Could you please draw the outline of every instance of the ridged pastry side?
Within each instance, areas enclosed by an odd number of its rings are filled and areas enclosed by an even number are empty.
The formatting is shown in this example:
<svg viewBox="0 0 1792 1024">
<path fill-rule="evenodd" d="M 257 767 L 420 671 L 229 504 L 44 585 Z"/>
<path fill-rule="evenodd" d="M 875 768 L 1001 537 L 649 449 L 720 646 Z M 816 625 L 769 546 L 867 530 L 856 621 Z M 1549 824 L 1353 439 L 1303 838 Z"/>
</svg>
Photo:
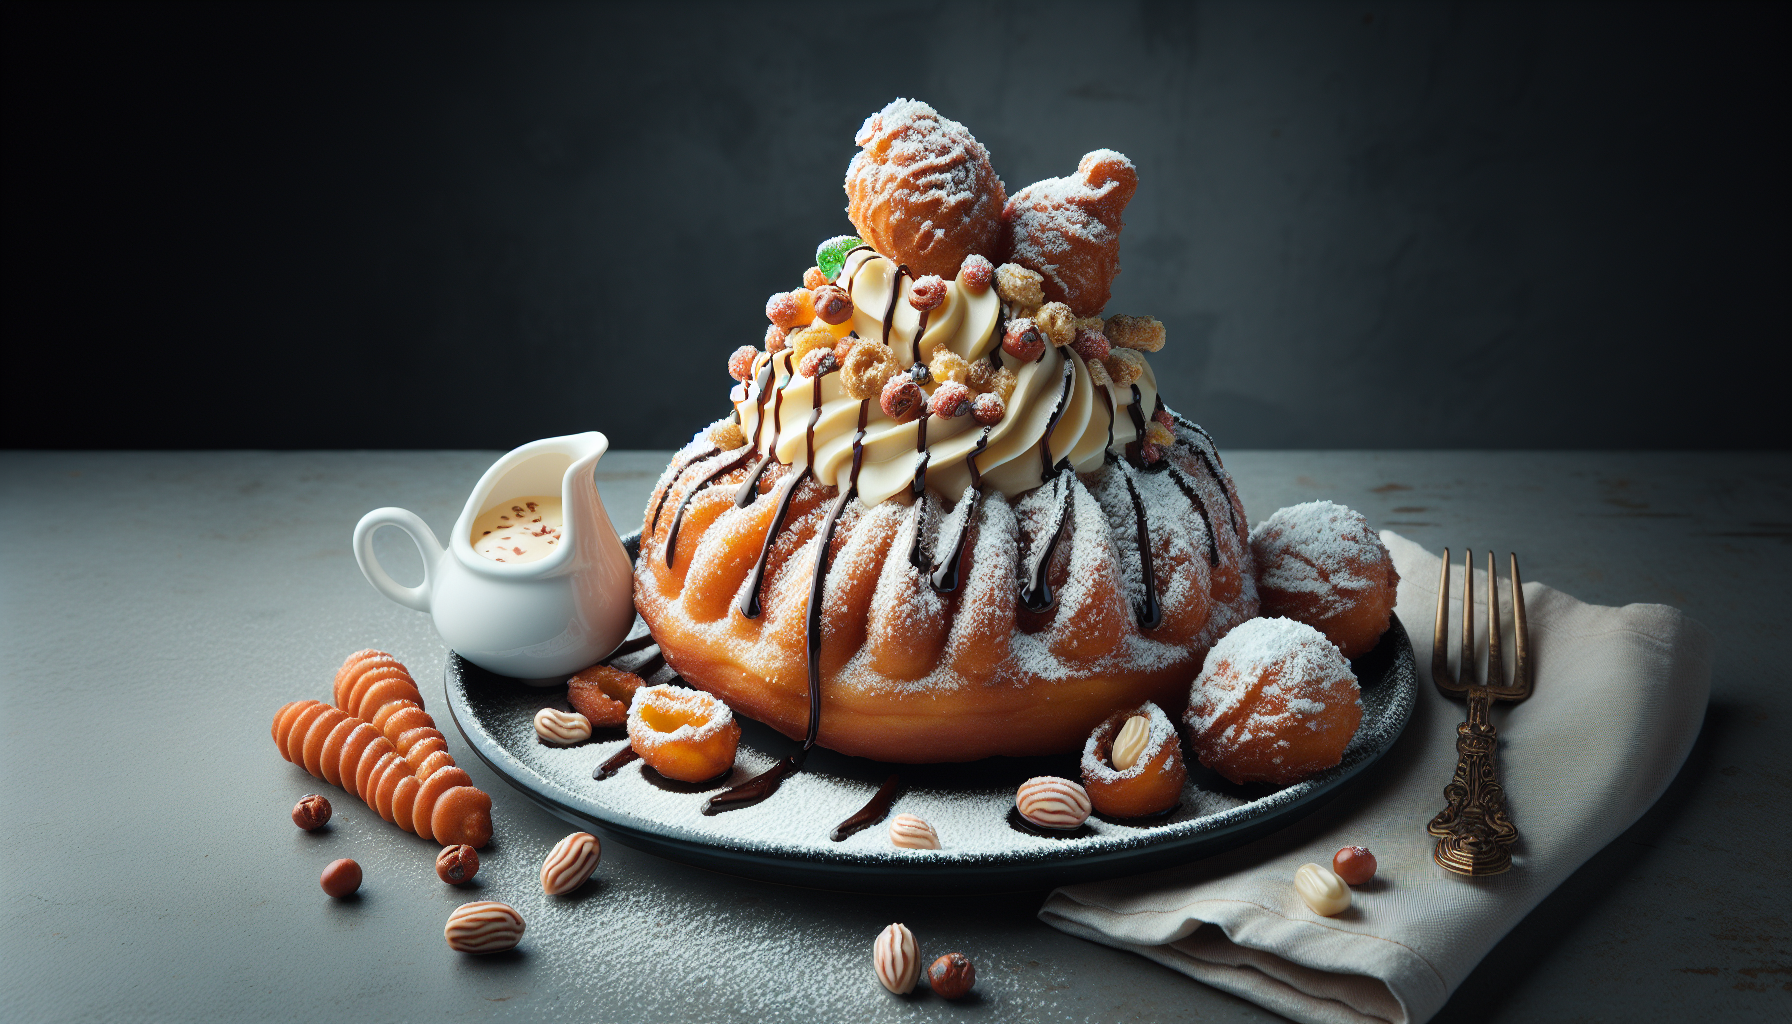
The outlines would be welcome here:
<svg viewBox="0 0 1792 1024">
<path fill-rule="evenodd" d="M 1161 473 L 1114 462 L 1083 476 L 1070 473 L 1013 499 L 989 491 L 979 503 L 930 493 L 912 504 L 890 501 L 868 508 L 850 501 L 833 535 L 820 612 L 822 707 L 819 742 L 833 750 L 895 762 L 932 762 L 1075 751 L 1094 726 L 1116 710 L 1149 701 L 1179 713 L 1207 650 L 1234 625 L 1257 614 L 1245 516 L 1204 433 L 1184 422 Z M 636 578 L 636 602 L 667 660 L 687 682 L 717 694 L 737 711 L 800 739 L 808 719 L 807 612 L 816 545 L 834 489 L 804 481 L 766 560 L 760 616 L 746 619 L 737 606 L 772 521 L 781 465 L 763 474 L 755 499 L 737 508 L 734 494 L 753 464 L 701 486 L 727 455 L 708 456 L 701 436 L 676 457 L 649 502 Z M 940 594 L 908 558 L 918 533 L 929 565 L 973 507 L 958 590 Z M 1032 562 L 1048 544 L 1063 509 L 1064 526 L 1045 575 L 1057 602 L 1043 611 L 1029 611 L 1020 598 Z M 1139 626 L 1147 591 L 1139 549 L 1137 508 L 1143 511 L 1161 623 L 1149 629 Z M 693 488 L 670 566 L 664 552 L 672 514 L 652 518 L 657 505 L 678 508 Z"/>
</svg>

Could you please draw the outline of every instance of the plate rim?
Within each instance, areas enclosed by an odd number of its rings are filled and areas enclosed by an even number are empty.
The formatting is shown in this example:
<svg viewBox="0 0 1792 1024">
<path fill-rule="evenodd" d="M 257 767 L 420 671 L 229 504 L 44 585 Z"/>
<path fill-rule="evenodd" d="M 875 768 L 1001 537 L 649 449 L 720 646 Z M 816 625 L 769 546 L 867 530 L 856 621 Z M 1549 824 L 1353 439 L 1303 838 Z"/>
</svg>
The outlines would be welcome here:
<svg viewBox="0 0 1792 1024">
<path fill-rule="evenodd" d="M 1388 752 L 1410 723 L 1418 682 L 1410 636 L 1396 614 L 1382 640 L 1395 645 L 1380 685 L 1399 685 L 1402 674 L 1407 680 L 1391 711 L 1398 723 L 1359 760 L 1221 812 L 1191 822 L 1237 814 L 1235 819 L 1199 831 L 1151 835 L 1114 847 L 1080 852 L 1069 846 L 1061 853 L 1034 848 L 995 855 L 917 860 L 910 864 L 858 851 L 781 850 L 764 844 L 730 841 L 727 837 L 699 836 L 647 817 L 618 812 L 612 818 L 559 798 L 560 787 L 531 768 L 477 724 L 477 717 L 464 701 L 467 662 L 455 651 L 444 661 L 444 688 L 451 719 L 480 760 L 534 803 L 569 823 L 595 825 L 629 846 L 691 864 L 746 877 L 821 889 L 869 892 L 929 893 L 1021 891 L 1151 870 L 1216 854 L 1288 825 L 1318 809 Z M 1259 804 L 1293 792 L 1273 806 Z"/>
</svg>

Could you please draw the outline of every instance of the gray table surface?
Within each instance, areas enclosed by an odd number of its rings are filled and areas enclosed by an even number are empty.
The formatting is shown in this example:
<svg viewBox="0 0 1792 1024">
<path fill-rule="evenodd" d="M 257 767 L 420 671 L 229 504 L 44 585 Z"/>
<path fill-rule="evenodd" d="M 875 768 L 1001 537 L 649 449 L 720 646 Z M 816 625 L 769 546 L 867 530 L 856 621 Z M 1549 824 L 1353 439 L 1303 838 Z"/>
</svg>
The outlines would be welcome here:
<svg viewBox="0 0 1792 1024">
<path fill-rule="evenodd" d="M 7 842 L 0 856 L 0 1020 L 468 1020 L 498 1018 L 605 1020 L 1275 1020 L 1275 1016 L 1133 955 L 1067 937 L 1035 920 L 1043 893 L 947 898 L 870 897 L 780 887 L 689 868 L 606 841 L 597 880 L 571 899 L 544 898 L 535 875 L 542 855 L 569 828 L 508 789 L 445 723 L 454 756 L 493 797 L 495 834 L 472 897 L 437 882 L 429 865 L 436 849 L 276 756 L 268 734 L 273 709 L 286 700 L 323 696 L 347 652 L 372 645 L 400 654 L 439 710 L 444 650 L 425 617 L 381 599 L 359 575 L 347 543 L 356 518 L 376 505 L 408 506 L 444 534 L 493 452 L 0 454 L 0 817 Z M 1526 575 L 1594 603 L 1674 603 L 1715 630 L 1721 646 L 1707 719 L 1687 765 L 1659 804 L 1574 876 L 1497 946 L 1437 1019 L 1524 1021 L 1787 1019 L 1792 1013 L 1792 889 L 1786 881 L 1792 778 L 1792 681 L 1785 650 L 1792 546 L 1792 457 L 1770 454 L 1237 452 L 1227 458 L 1253 522 L 1286 503 L 1331 497 L 1425 544 L 1518 550 Z M 979 967 L 978 997 L 960 1004 L 890 997 L 872 980 L 868 952 L 875 933 L 892 919 L 908 922 L 929 954 L 961 948 Z M 451 954 L 440 931 L 453 906 L 479 896 L 513 902 L 529 922 L 519 951 L 485 959 Z M 636 518 L 666 453 L 613 452 L 599 466 L 600 489 L 619 526 Z M 342 855 L 359 859 L 367 878 L 358 901 L 331 902 L 316 883 L 323 864 Z M 297 796 L 328 792 L 337 812 L 326 831 L 303 834 L 287 818 Z M 405 565 L 401 539 L 381 537 L 387 564 Z M 1348 796 L 1318 813 L 1348 814 Z"/>
</svg>

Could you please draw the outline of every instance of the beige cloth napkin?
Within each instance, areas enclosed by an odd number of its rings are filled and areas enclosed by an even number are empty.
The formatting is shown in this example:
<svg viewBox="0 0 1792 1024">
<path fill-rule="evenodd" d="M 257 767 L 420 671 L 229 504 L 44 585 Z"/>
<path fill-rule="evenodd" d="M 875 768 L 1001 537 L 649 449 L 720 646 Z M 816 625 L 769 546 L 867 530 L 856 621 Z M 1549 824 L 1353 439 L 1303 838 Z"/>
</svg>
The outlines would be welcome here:
<svg viewBox="0 0 1792 1024">
<path fill-rule="evenodd" d="M 1422 1023 L 1432 1017 L 1491 947 L 1575 869 L 1637 819 L 1662 793 L 1690 750 L 1706 707 L 1715 642 L 1704 626 L 1662 605 L 1593 606 L 1533 582 L 1524 586 L 1535 679 L 1534 695 L 1522 705 L 1495 705 L 1499 768 L 1513 820 L 1521 832 L 1509 873 L 1473 880 L 1445 872 L 1430 860 L 1434 840 L 1425 832 L 1456 762 L 1455 731 L 1465 707 L 1442 697 L 1430 682 L 1431 639 L 1439 558 L 1395 533 L 1382 533 L 1401 576 L 1396 610 L 1409 630 L 1419 667 L 1419 694 L 1411 721 L 1392 750 L 1330 804 L 1294 826 L 1226 854 L 1148 875 L 1055 890 L 1039 913 L 1044 921 L 1072 934 L 1135 952 L 1298 1021 Z M 1296 869 L 1307 862 L 1329 865 L 1333 852 L 1347 844 L 1368 845 L 1380 861 L 1377 880 L 1355 893 L 1353 908 L 1332 919 L 1308 911 L 1291 886 Z M 1460 621 L 1460 560 L 1453 574 L 1453 626 Z M 1480 572 L 1475 593 L 1484 636 L 1485 573 Z"/>
</svg>

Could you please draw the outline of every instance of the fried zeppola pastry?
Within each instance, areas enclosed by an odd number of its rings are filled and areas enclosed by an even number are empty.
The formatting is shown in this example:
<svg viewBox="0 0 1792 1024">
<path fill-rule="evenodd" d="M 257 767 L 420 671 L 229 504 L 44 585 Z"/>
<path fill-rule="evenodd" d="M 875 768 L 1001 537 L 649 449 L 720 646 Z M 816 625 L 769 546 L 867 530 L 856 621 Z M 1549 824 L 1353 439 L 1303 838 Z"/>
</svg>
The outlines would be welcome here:
<svg viewBox="0 0 1792 1024">
<path fill-rule="evenodd" d="M 1184 720 L 1200 762 L 1235 783 L 1264 782 L 1279 786 L 1295 783 L 1339 763 L 1361 720 L 1360 692 L 1356 678 L 1338 649 L 1313 627 L 1285 618 L 1258 618 L 1243 623 L 1220 640 L 1209 653 L 1203 671 L 1194 684 Z"/>
<path fill-rule="evenodd" d="M 1080 768 L 1083 784 L 1096 811 L 1114 818 L 1133 818 L 1159 814 L 1177 805 L 1188 774 L 1176 730 L 1168 716 L 1153 703 L 1147 702 L 1136 709 L 1118 712 L 1097 727 L 1085 744 Z"/>
<path fill-rule="evenodd" d="M 1042 180 L 1022 189 L 1008 201 L 1002 212 L 1002 247 L 1007 260 L 1043 274 L 1045 299 L 1066 303 L 1078 317 L 1094 317 L 1107 305 L 1113 278 L 1120 272 L 1118 253 L 1123 211 L 1137 188 L 1137 171 L 1127 156 L 1102 148 L 1084 156 L 1072 176 Z"/>
<path fill-rule="evenodd" d="M 925 102 L 899 98 L 865 121 L 854 141 L 864 149 L 852 159 L 845 179 L 849 218 L 863 239 L 919 276 L 930 275 L 952 278 L 969 255 L 992 257 L 996 251 L 1006 193 L 991 164 L 988 152 L 962 124 L 943 117 Z"/>
<path fill-rule="evenodd" d="M 1390 626 L 1399 577 L 1383 542 L 1360 513 L 1329 501 L 1316 501 L 1280 509 L 1252 531 L 1251 539 L 1263 616 L 1284 616 L 1317 628 L 1350 659 L 1369 653 Z"/>
</svg>

